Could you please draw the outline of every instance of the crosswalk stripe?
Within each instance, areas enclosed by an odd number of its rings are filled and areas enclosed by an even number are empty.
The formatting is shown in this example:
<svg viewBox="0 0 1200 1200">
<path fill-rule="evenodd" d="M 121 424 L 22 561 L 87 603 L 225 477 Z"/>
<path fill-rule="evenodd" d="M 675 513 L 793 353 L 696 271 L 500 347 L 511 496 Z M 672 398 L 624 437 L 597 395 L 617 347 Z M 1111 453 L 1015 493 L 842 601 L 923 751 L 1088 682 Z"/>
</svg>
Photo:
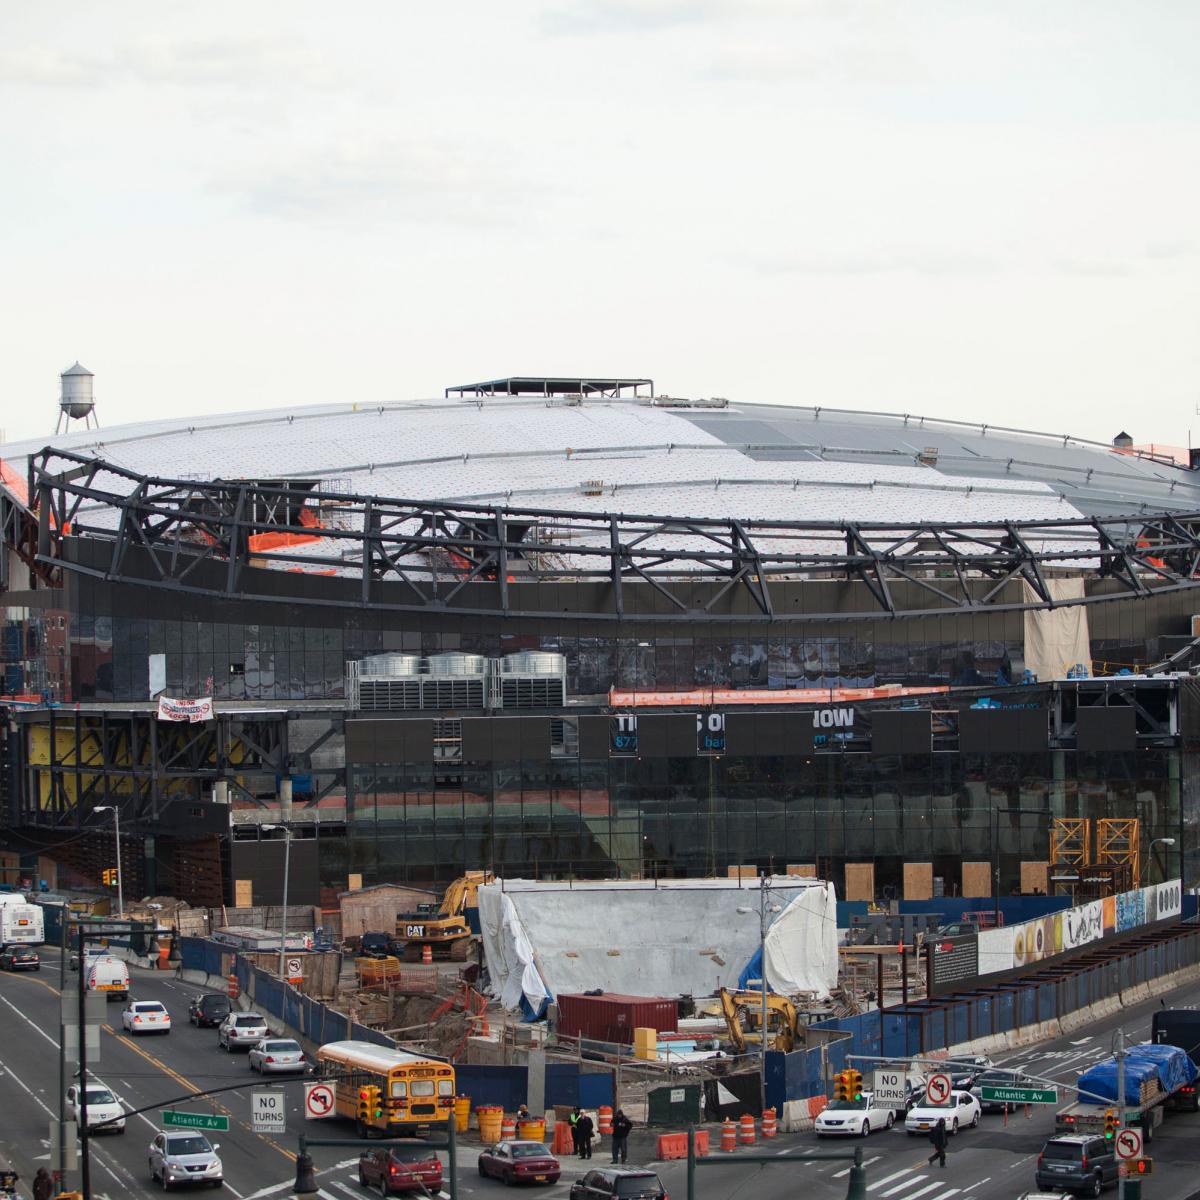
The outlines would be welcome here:
<svg viewBox="0 0 1200 1200">
<path fill-rule="evenodd" d="M 847 1176 L 852 1168 L 848 1167 L 834 1173 L 831 1177 L 835 1179 Z M 864 1160 L 862 1165 L 865 1167 L 875 1162 L 880 1160 L 883 1156 L 873 1156 Z"/>
<path fill-rule="evenodd" d="M 941 1193 L 937 1196 L 930 1199 L 932 1200 L 951 1200 L 951 1198 L 959 1193 L 963 1189 L 953 1188 Z"/>
<path fill-rule="evenodd" d="M 352 1188 L 344 1182 L 339 1180 L 332 1180 L 329 1185 L 334 1187 L 346 1195 L 358 1198 L 362 1195 L 361 1190 Z"/>
<path fill-rule="evenodd" d="M 939 1182 L 935 1182 L 915 1192 L 908 1193 L 903 1200 L 917 1200 L 917 1198 L 925 1195 L 930 1192 L 935 1191 L 943 1185 Z"/>
<path fill-rule="evenodd" d="M 914 1172 L 912 1168 L 905 1168 L 868 1185 L 866 1191 L 871 1192 L 889 1183 L 906 1175 L 910 1175 Z"/>
<path fill-rule="evenodd" d="M 928 1177 L 923 1175 L 919 1175 L 912 1179 L 905 1180 L 888 1190 L 883 1192 L 882 1196 L 886 1198 L 905 1190 L 914 1184 L 921 1182 Z"/>
</svg>

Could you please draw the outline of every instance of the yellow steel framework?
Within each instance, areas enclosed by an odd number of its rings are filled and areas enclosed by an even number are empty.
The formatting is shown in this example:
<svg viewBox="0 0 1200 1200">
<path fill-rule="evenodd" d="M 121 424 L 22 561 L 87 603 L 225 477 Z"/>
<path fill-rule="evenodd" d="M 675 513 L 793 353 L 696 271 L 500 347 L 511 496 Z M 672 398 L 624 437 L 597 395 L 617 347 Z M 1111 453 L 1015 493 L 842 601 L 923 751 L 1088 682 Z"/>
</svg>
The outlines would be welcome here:
<svg viewBox="0 0 1200 1200">
<path fill-rule="evenodd" d="M 1081 867 L 1090 865 L 1092 861 L 1091 852 L 1091 820 L 1087 818 L 1054 818 L 1050 833 L 1050 858 L 1052 867 L 1063 866 Z"/>
<path fill-rule="evenodd" d="M 1140 821 L 1136 818 L 1103 818 L 1096 822 L 1096 845 L 1097 851 L 1095 861 L 1096 865 L 1128 865 L 1131 879 L 1135 882 L 1140 879 Z"/>
</svg>

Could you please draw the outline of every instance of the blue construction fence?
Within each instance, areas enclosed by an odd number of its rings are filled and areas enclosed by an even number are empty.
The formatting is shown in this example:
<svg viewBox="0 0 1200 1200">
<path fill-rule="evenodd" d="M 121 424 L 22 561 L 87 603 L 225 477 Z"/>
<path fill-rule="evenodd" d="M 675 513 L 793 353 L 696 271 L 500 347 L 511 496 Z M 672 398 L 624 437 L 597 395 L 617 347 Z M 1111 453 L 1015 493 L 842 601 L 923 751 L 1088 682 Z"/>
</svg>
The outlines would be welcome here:
<svg viewBox="0 0 1200 1200">
<path fill-rule="evenodd" d="M 243 994 L 250 997 L 255 1008 L 277 1019 L 317 1045 L 340 1040 L 361 1040 L 393 1048 L 395 1040 L 381 1032 L 348 1020 L 346 1016 L 288 986 L 229 947 L 204 938 L 186 937 L 180 939 L 181 967 L 221 979 L 234 973 Z M 545 1070 L 545 1103 L 549 1106 L 564 1104 L 591 1108 L 614 1103 L 614 1081 L 612 1069 L 575 1063 L 547 1063 Z M 528 1068 L 524 1065 L 455 1064 L 457 1094 L 470 1096 L 473 1104 L 501 1104 L 511 1112 L 528 1100 Z"/>
<path fill-rule="evenodd" d="M 346 1016 L 284 984 L 273 975 L 254 966 L 250 961 L 227 946 L 203 938 L 183 937 L 180 941 L 181 964 L 184 969 L 201 971 L 210 976 L 226 978 L 231 974 L 235 975 L 242 993 L 252 999 L 255 1008 L 277 1019 L 316 1044 L 342 1040 L 360 1040 L 386 1046 L 395 1046 L 394 1040 L 379 1031 L 349 1021 Z"/>
<path fill-rule="evenodd" d="M 849 1065 L 847 1055 L 898 1059 L 931 1053 L 1060 1018 L 1155 979 L 1200 962 L 1200 926 L 1178 937 L 1132 948 L 1127 953 L 1102 959 L 1086 954 L 1073 962 L 1052 965 L 1006 984 L 997 984 L 931 998 L 864 1014 L 815 1023 L 809 1028 L 832 1040 L 788 1054 L 768 1052 L 766 1064 L 767 1103 L 781 1112 L 783 1103 L 828 1095 L 831 1077 Z"/>
</svg>

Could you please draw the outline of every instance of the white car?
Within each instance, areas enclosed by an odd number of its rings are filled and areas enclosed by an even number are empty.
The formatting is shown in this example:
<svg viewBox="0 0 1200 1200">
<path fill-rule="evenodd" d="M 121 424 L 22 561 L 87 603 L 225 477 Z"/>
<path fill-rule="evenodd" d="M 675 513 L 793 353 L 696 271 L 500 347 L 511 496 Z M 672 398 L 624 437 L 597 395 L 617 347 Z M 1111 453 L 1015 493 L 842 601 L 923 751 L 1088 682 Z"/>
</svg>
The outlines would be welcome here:
<svg viewBox="0 0 1200 1200">
<path fill-rule="evenodd" d="M 151 1178 L 161 1183 L 164 1191 L 176 1184 L 187 1183 L 206 1183 L 219 1188 L 223 1183 L 223 1166 L 216 1153 L 220 1144 L 211 1144 L 203 1134 L 193 1130 L 167 1130 L 159 1133 L 149 1146 L 148 1156 Z"/>
<path fill-rule="evenodd" d="M 86 1085 L 87 1123 L 89 1130 L 103 1123 L 103 1129 L 96 1132 L 125 1133 L 125 1108 L 107 1087 L 99 1083 L 90 1082 Z M 68 1087 L 66 1094 L 66 1114 L 69 1119 L 80 1122 L 82 1118 L 81 1095 L 82 1090 L 78 1084 Z"/>
<path fill-rule="evenodd" d="M 945 1120 L 947 1134 L 955 1134 L 962 1128 L 967 1126 L 974 1127 L 978 1125 L 981 1112 L 980 1103 L 969 1091 L 953 1090 L 947 1103 L 942 1105 L 931 1105 L 923 1098 L 910 1109 L 905 1120 L 906 1131 L 911 1135 L 926 1134 L 935 1127 L 939 1119 Z"/>
<path fill-rule="evenodd" d="M 232 1053 L 235 1048 L 249 1048 L 271 1035 L 264 1015 L 253 1012 L 241 1012 L 233 1011 L 226 1017 L 218 1028 L 218 1046 Z"/>
<path fill-rule="evenodd" d="M 300 1045 L 293 1039 L 266 1038 L 250 1048 L 248 1055 L 248 1065 L 250 1070 L 256 1070 L 262 1073 L 305 1073 L 308 1065 Z"/>
<path fill-rule="evenodd" d="M 169 1033 L 171 1028 L 171 1017 L 162 1002 L 130 1000 L 122 1012 L 122 1028 L 131 1034 L 158 1033 Z"/>
<path fill-rule="evenodd" d="M 866 1136 L 878 1129 L 891 1129 L 895 1120 L 894 1110 L 876 1105 L 873 1092 L 865 1092 L 860 1100 L 834 1100 L 816 1117 L 814 1129 L 818 1137 L 827 1136 Z"/>
</svg>

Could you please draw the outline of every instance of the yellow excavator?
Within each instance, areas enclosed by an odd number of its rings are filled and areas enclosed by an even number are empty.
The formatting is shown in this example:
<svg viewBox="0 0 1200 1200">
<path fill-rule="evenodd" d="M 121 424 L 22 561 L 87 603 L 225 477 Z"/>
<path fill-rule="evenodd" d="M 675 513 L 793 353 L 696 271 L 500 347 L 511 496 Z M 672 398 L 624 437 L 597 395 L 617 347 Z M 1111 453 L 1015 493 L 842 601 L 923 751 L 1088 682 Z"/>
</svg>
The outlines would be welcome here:
<svg viewBox="0 0 1200 1200">
<path fill-rule="evenodd" d="M 737 1054 L 744 1054 L 750 1045 L 758 1046 L 761 1042 L 762 1006 L 762 993 L 757 991 L 731 991 L 721 987 L 719 995 L 721 1007 L 729 1032 L 730 1040 Z M 790 1053 L 803 1036 L 798 1027 L 798 1015 L 795 1007 L 785 996 L 767 992 L 767 1024 L 768 1048 Z"/>
<path fill-rule="evenodd" d="M 494 876 L 490 871 L 479 870 L 467 872 L 448 886 L 439 907 L 435 909 L 432 904 L 420 906 L 418 912 L 397 914 L 396 940 L 404 944 L 404 960 L 412 962 L 421 960 L 424 945 L 429 946 L 434 957 L 441 957 L 463 962 L 470 957 L 473 935 L 465 913 L 467 909 L 477 907 L 477 888 L 494 881 Z"/>
</svg>

